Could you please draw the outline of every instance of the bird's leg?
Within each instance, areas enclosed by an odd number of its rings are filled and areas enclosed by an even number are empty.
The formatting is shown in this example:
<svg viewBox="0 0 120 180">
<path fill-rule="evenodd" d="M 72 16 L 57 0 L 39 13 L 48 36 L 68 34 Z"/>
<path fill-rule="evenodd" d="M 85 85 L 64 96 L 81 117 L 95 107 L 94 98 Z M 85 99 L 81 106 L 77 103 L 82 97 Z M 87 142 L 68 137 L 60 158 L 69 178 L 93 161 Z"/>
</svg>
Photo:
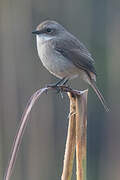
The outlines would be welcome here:
<svg viewBox="0 0 120 180">
<path fill-rule="evenodd" d="M 59 86 L 63 86 L 64 85 L 68 82 L 69 78 L 64 78 L 62 82 L 60 82 Z M 59 93 L 61 94 L 62 100 L 63 98 L 63 93 L 59 88 Z"/>
<path fill-rule="evenodd" d="M 65 85 L 67 83 L 68 79 L 67 78 L 63 78 L 61 82 L 59 82 L 58 86 L 57 84 L 58 87 L 61 86 Z M 59 87 L 58 94 L 59 92 L 63 100 L 63 93 L 60 89 Z"/>
<path fill-rule="evenodd" d="M 60 88 L 60 86 L 62 86 L 66 84 L 68 82 L 69 78 L 65 77 L 63 78 L 56 83 L 47 85 L 47 87 L 54 87 L 52 88 L 56 89 L 57 93 L 61 93 L 60 94 L 63 100 L 63 93 Z"/>
<path fill-rule="evenodd" d="M 60 85 L 65 85 L 69 80 L 69 78 L 65 78 L 63 81 L 63 83 L 62 81 Z"/>
<path fill-rule="evenodd" d="M 64 82 L 66 79 L 66 77 L 65 77 L 61 79 L 56 83 L 46 85 L 48 86 L 46 87 L 54 87 L 52 88 L 56 87 L 55 88 L 59 86 L 64 83 Z"/>
<path fill-rule="evenodd" d="M 56 83 L 47 85 L 47 87 L 52 87 L 56 89 L 58 94 L 59 93 L 60 93 L 62 98 L 63 98 L 63 95 L 61 91 L 60 86 L 62 86 L 66 84 L 68 81 L 70 79 L 65 77 L 63 78 Z"/>
<path fill-rule="evenodd" d="M 56 83 L 56 86 L 61 86 L 65 84 L 66 82 L 66 77 L 62 78 L 61 80 Z"/>
<path fill-rule="evenodd" d="M 52 84 L 48 84 L 47 87 L 52 87 L 56 89 L 59 94 L 60 90 L 59 86 L 62 84 L 63 86 L 65 79 L 66 81 L 66 77 L 65 77 L 61 79 L 56 83 Z"/>
</svg>

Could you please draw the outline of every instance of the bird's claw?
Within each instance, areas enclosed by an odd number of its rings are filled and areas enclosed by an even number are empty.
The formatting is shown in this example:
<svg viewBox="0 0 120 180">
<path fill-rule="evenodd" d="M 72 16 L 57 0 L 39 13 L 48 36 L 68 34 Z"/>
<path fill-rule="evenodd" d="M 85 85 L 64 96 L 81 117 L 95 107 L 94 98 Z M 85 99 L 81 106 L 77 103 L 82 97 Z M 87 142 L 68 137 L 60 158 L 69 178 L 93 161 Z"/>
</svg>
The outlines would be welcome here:
<svg viewBox="0 0 120 180">
<path fill-rule="evenodd" d="M 50 87 L 56 90 L 58 95 L 60 92 L 60 94 L 63 100 L 63 93 L 61 88 L 60 85 L 52 84 L 48 84 L 47 87 Z M 46 93 L 47 94 L 48 94 L 47 90 Z"/>
</svg>

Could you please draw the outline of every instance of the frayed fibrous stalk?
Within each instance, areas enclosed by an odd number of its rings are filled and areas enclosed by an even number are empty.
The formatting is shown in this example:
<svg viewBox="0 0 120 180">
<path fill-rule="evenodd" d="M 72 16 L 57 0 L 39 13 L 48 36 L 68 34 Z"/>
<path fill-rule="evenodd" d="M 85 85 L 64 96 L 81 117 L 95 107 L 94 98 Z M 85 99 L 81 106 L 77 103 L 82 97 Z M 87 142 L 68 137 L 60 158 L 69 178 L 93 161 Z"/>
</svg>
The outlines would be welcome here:
<svg viewBox="0 0 120 180">
<path fill-rule="evenodd" d="M 77 172 L 77 180 L 86 180 L 86 130 L 87 120 L 86 116 L 87 110 L 86 112 L 87 100 L 87 91 L 82 91 L 75 90 L 65 86 L 59 86 L 59 90 L 63 92 L 67 92 L 70 99 L 70 109 L 69 120 L 68 133 L 65 152 L 63 169 L 62 178 L 61 180 L 70 180 L 72 175 L 73 164 L 75 151 L 75 146 L 76 148 L 76 152 Z M 46 92 L 46 93 L 50 90 L 57 89 L 54 87 L 47 87 L 40 89 L 33 94 L 27 104 L 21 119 L 19 128 L 18 129 L 17 134 L 15 137 L 12 149 L 8 163 L 8 165 L 5 173 L 4 180 L 10 180 L 11 175 L 14 168 L 14 167 L 19 149 L 24 133 L 29 121 L 28 117 L 32 109 L 32 108 L 41 95 Z"/>
<path fill-rule="evenodd" d="M 63 171 L 62 175 L 61 180 L 70 180 L 72 175 L 73 164 L 74 160 L 75 149 L 76 139 L 76 119 L 75 121 L 76 113 L 76 98 L 72 93 L 68 93 L 68 95 L 70 99 L 70 107 L 69 120 L 68 131 L 66 145 L 64 159 Z"/>
<path fill-rule="evenodd" d="M 87 158 L 86 160 L 87 152 L 86 154 L 87 144 L 87 96 L 88 92 L 87 90 L 79 96 L 77 96 L 76 101 L 76 172 L 77 180 L 86 180 L 86 164 Z"/>
<path fill-rule="evenodd" d="M 74 160 L 75 146 L 76 148 L 76 179 L 79 180 L 86 180 L 86 149 L 87 127 L 87 98 L 88 90 L 84 90 L 86 91 L 82 91 L 81 94 L 76 94 L 68 93 L 68 94 L 70 101 L 70 109 L 69 122 L 67 138 L 65 152 L 63 170 L 61 180 L 71 180 L 72 174 L 73 164 Z"/>
</svg>

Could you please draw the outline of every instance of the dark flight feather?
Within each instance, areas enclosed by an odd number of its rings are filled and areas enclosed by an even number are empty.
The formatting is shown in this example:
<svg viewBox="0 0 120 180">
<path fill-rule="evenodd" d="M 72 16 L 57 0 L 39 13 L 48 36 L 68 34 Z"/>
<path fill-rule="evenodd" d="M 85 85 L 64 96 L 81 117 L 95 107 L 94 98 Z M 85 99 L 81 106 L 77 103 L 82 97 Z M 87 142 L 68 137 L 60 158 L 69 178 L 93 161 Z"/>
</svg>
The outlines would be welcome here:
<svg viewBox="0 0 120 180">
<path fill-rule="evenodd" d="M 54 42 L 54 46 L 55 50 L 62 54 L 65 57 L 71 61 L 75 66 L 88 72 L 88 73 L 91 72 L 95 74 L 96 76 L 96 72 L 93 63 L 94 65 L 94 61 L 90 54 L 85 46 L 76 39 L 74 41 L 70 39 L 59 39 L 55 41 Z"/>
</svg>

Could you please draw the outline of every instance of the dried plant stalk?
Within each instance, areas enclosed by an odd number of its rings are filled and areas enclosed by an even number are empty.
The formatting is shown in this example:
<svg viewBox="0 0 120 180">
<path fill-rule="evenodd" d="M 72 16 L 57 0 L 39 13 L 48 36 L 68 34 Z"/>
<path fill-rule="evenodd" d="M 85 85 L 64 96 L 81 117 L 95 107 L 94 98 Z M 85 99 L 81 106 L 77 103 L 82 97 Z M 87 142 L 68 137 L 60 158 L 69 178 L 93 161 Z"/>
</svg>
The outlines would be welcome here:
<svg viewBox="0 0 120 180">
<path fill-rule="evenodd" d="M 65 154 L 64 159 L 64 163 L 62 176 L 61 180 L 71 180 L 74 157 L 75 147 L 76 144 L 76 163 L 77 173 L 76 171 L 77 180 L 86 180 L 86 146 L 87 128 L 87 96 L 88 90 L 86 90 L 82 92 L 78 94 L 76 94 L 68 93 L 70 100 L 70 115 L 69 122 L 67 139 L 66 144 Z"/>
<path fill-rule="evenodd" d="M 66 146 L 65 156 L 63 172 L 62 176 L 62 180 L 69 180 L 71 179 L 74 156 L 75 148 L 75 143 L 77 142 L 76 149 L 77 147 L 77 159 L 81 157 L 79 151 L 81 147 L 81 142 L 84 144 L 84 146 L 82 146 L 82 151 L 84 154 L 84 156 L 82 152 L 82 160 L 85 162 L 86 162 L 86 133 L 85 135 L 81 134 L 83 135 L 82 142 L 80 137 L 80 140 L 79 138 L 79 130 L 82 130 L 78 128 L 81 122 L 82 122 L 83 130 L 83 132 L 86 132 L 86 122 L 84 118 L 84 121 L 80 121 L 85 117 L 86 113 L 87 94 L 86 93 L 87 91 L 82 92 L 77 90 L 75 90 L 65 86 L 59 86 L 59 89 L 64 92 L 69 92 L 70 104 L 70 113 L 69 124 L 67 141 Z M 27 104 L 21 119 L 20 125 L 16 136 L 14 140 L 14 141 L 7 168 L 5 172 L 4 179 L 5 180 L 10 180 L 11 175 L 14 168 L 14 167 L 19 149 L 26 127 L 29 121 L 29 119 L 28 117 L 31 111 L 31 110 L 35 103 L 39 98 L 42 93 L 47 92 L 50 90 L 57 89 L 54 87 L 46 87 L 36 91 L 31 97 Z M 85 173 L 86 171 L 86 167 L 85 165 L 84 171 Z M 83 163 L 82 162 L 81 167 L 83 167 Z M 79 180 L 84 180 L 82 179 L 76 179 Z M 77 114 L 77 119 L 76 116 L 76 112 Z M 82 117 L 80 118 L 79 114 Z M 79 139 L 80 141 L 80 145 L 79 143 Z M 77 163 L 78 165 L 79 167 L 79 163 Z M 77 172 L 79 172 L 78 169 Z"/>
<path fill-rule="evenodd" d="M 87 98 L 88 90 L 86 90 L 79 96 L 77 96 L 76 101 L 76 168 L 77 168 L 76 172 L 77 180 L 86 180 L 86 147 L 87 131 Z"/>
<path fill-rule="evenodd" d="M 33 106 L 40 96 L 40 95 L 48 90 L 48 88 L 43 88 L 41 89 L 40 89 L 33 94 L 27 104 L 21 119 L 20 125 L 18 129 L 17 135 L 15 137 L 13 144 L 12 149 L 8 163 L 8 167 L 7 168 L 4 176 L 4 180 L 10 180 L 11 175 L 16 161 L 17 156 L 19 149 L 24 133 L 29 120 L 28 116 L 29 116 L 30 113 Z"/>
<path fill-rule="evenodd" d="M 76 96 L 72 96 L 74 95 L 72 93 L 68 93 L 68 94 L 70 101 L 70 109 L 69 120 L 68 131 L 66 145 L 65 151 L 64 162 L 62 175 L 61 180 L 70 180 L 72 175 L 73 164 L 74 160 L 75 149 L 76 137 L 76 122 L 75 118 L 76 114 Z"/>
</svg>

